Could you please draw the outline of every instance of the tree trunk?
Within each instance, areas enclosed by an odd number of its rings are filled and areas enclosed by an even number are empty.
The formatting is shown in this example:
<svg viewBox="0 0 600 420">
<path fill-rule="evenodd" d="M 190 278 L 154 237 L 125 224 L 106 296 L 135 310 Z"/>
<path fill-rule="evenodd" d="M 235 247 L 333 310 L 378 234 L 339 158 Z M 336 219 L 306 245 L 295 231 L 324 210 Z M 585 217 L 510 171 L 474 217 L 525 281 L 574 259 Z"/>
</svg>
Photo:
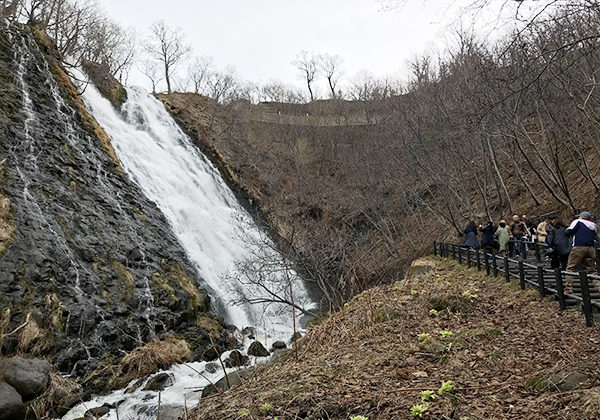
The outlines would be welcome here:
<svg viewBox="0 0 600 420">
<path fill-rule="evenodd" d="M 167 85 L 167 93 L 170 94 L 171 94 L 171 87 L 169 75 L 169 67 L 167 63 L 165 63 L 165 78 Z"/>
</svg>

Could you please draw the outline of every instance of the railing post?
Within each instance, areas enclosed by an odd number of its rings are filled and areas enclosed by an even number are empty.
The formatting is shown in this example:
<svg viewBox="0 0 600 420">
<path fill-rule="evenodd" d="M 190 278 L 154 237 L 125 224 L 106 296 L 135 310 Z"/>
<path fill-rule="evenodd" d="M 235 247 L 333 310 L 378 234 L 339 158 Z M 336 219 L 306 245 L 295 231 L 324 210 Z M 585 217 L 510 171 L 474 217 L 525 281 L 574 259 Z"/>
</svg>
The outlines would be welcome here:
<svg viewBox="0 0 600 420">
<path fill-rule="evenodd" d="M 525 243 L 523 242 L 521 242 L 520 247 L 523 260 L 527 260 L 527 247 Z"/>
<path fill-rule="evenodd" d="M 495 254 L 493 254 L 492 257 L 492 263 L 493 273 L 494 277 L 497 277 L 498 275 L 497 258 Z"/>
<path fill-rule="evenodd" d="M 477 270 L 480 271 L 481 271 L 481 267 L 480 252 L 481 251 L 477 250 L 476 259 Z"/>
<path fill-rule="evenodd" d="M 582 295 L 583 303 L 583 310 L 586 321 L 586 326 L 591 327 L 593 324 L 593 320 L 592 309 L 588 279 L 586 271 L 580 271 L 579 274 L 581 286 Z"/>
<path fill-rule="evenodd" d="M 522 259 L 518 261 L 519 271 L 519 281 L 521 290 L 525 290 L 525 278 L 524 263 Z"/>
<path fill-rule="evenodd" d="M 515 254 L 516 243 L 516 239 L 512 240 L 510 240 L 508 246 L 509 244 L 509 257 L 513 258 Z"/>
<path fill-rule="evenodd" d="M 487 276 L 489 276 L 490 275 L 490 271 L 489 256 L 487 252 L 485 252 L 484 255 L 485 271 Z"/>
<path fill-rule="evenodd" d="M 561 311 L 565 310 L 566 308 L 565 296 L 564 291 L 564 286 L 562 276 L 562 272 L 560 268 L 555 268 L 554 273 L 555 271 L 555 279 L 557 291 L 557 298 L 559 303 L 559 307 Z"/>
<path fill-rule="evenodd" d="M 462 254 L 462 247 L 459 246 L 458 249 L 458 260 L 459 264 L 462 264 L 463 257 Z"/>
<path fill-rule="evenodd" d="M 456 245 L 453 244 L 451 245 L 452 249 L 452 257 L 455 261 L 457 259 L 456 252 Z"/>
<path fill-rule="evenodd" d="M 467 267 L 470 268 L 471 268 L 471 249 L 469 248 L 467 248 Z"/>
<path fill-rule="evenodd" d="M 543 267 L 541 266 L 537 266 L 537 276 L 539 291 L 541 297 L 545 297 L 546 293 L 544 278 Z"/>
<path fill-rule="evenodd" d="M 504 264 L 505 280 L 507 283 L 510 282 L 510 276 L 509 265 L 509 261 L 508 257 L 505 256 L 504 259 Z"/>
<path fill-rule="evenodd" d="M 437 256 L 438 255 L 437 248 L 437 243 L 435 240 L 433 243 L 434 256 Z"/>
<path fill-rule="evenodd" d="M 541 245 L 539 243 L 535 243 L 535 245 L 534 243 L 536 259 L 539 263 L 541 260 L 541 253 L 540 249 Z"/>
</svg>

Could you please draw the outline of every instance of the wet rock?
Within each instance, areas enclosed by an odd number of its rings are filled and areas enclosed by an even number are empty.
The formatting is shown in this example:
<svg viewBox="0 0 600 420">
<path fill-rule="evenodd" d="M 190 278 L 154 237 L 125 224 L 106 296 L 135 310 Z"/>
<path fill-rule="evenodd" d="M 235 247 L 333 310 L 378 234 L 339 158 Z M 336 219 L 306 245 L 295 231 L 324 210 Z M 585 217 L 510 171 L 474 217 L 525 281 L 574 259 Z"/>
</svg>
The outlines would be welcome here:
<svg viewBox="0 0 600 420">
<path fill-rule="evenodd" d="M 125 390 L 125 394 L 130 394 L 134 392 L 141 387 L 146 379 L 147 378 L 143 378 L 139 379 L 132 384 Z"/>
<path fill-rule="evenodd" d="M 184 411 L 184 407 L 178 406 L 165 405 L 161 405 L 160 410 L 156 406 L 151 407 L 147 407 L 135 413 L 140 417 L 151 419 L 170 420 L 178 420 L 183 417 Z"/>
<path fill-rule="evenodd" d="M 210 362 L 211 363 L 207 363 L 205 367 L 206 372 L 213 374 L 214 373 L 215 373 L 222 368 L 216 363 Z"/>
<path fill-rule="evenodd" d="M 233 350 L 230 354 L 228 358 L 224 361 L 226 367 L 230 368 L 243 366 L 249 363 L 249 357 L 243 354 L 237 350 Z"/>
<path fill-rule="evenodd" d="M 281 341 L 277 341 L 273 343 L 271 352 L 272 351 L 273 352 L 277 350 L 283 350 L 287 348 L 287 346 L 285 342 Z"/>
<path fill-rule="evenodd" d="M 137 262 L 142 261 L 144 258 L 144 254 L 139 247 L 136 247 L 129 252 L 128 257 L 131 260 Z"/>
<path fill-rule="evenodd" d="M 156 392 L 161 391 L 168 387 L 173 385 L 174 381 L 174 375 L 171 373 L 161 373 L 151 378 L 143 389 L 145 391 L 154 391 Z"/>
<path fill-rule="evenodd" d="M 44 393 L 48 386 L 51 367 L 49 363 L 43 360 L 37 359 L 24 359 L 20 357 L 14 357 L 0 361 L 0 375 L 4 380 L 8 384 L 18 391 L 25 401 L 32 399 Z"/>
<path fill-rule="evenodd" d="M 85 412 L 84 417 L 87 420 L 96 420 L 110 412 L 110 410 L 115 408 L 113 405 L 109 404 L 104 404 L 103 406 L 90 409 Z"/>
<path fill-rule="evenodd" d="M 255 337 L 255 328 L 253 327 L 247 327 L 242 330 L 242 335 L 247 336 L 249 337 L 247 338 L 254 339 Z"/>
<path fill-rule="evenodd" d="M 258 357 L 266 357 L 270 355 L 269 351 L 263 346 L 263 344 L 258 341 L 255 341 L 249 346 L 248 351 L 248 355 Z"/>
<path fill-rule="evenodd" d="M 224 376 L 214 383 L 214 385 L 209 385 L 203 389 L 202 394 L 202 398 L 222 392 L 234 386 L 239 385 L 242 381 L 244 379 L 252 377 L 254 373 L 254 369 L 252 368 L 240 370 L 230 373 L 226 376 Z"/>
<path fill-rule="evenodd" d="M 24 419 L 25 407 L 21 396 L 16 389 L 4 382 L 0 382 L 0 420 L 20 420 Z"/>
</svg>

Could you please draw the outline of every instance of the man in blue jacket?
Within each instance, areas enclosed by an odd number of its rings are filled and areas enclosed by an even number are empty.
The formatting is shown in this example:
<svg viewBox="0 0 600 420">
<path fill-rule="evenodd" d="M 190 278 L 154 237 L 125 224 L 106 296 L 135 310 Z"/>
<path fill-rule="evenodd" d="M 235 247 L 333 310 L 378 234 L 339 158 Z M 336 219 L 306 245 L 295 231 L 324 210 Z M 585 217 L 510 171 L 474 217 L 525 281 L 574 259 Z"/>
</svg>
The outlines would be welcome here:
<svg viewBox="0 0 600 420">
<path fill-rule="evenodd" d="M 594 243 L 597 237 L 597 225 L 591 221 L 592 217 L 591 213 L 583 210 L 565 231 L 565 235 L 572 236 L 572 248 L 568 258 L 567 271 L 576 272 L 583 268 L 589 273 L 595 274 L 596 270 L 595 263 L 595 250 Z M 567 283 L 565 293 L 573 293 L 573 277 L 567 276 Z"/>
</svg>

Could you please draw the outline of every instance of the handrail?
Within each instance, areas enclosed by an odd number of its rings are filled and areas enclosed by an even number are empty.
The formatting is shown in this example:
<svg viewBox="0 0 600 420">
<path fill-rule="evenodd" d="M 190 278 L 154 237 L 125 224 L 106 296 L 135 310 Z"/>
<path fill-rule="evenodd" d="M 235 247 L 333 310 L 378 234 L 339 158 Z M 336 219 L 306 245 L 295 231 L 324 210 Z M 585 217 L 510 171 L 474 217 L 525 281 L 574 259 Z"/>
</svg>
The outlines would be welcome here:
<svg viewBox="0 0 600 420">
<path fill-rule="evenodd" d="M 562 312 L 566 307 L 566 300 L 568 299 L 582 304 L 587 326 L 593 326 L 592 307 L 600 309 L 600 300 L 591 298 L 589 280 L 600 280 L 600 276 L 583 271 L 577 272 L 563 271 L 559 269 L 549 269 L 539 264 L 540 260 L 533 264 L 525 261 L 523 252 L 518 260 L 507 256 L 501 256 L 478 249 L 466 248 L 460 245 L 441 242 L 434 242 L 434 255 L 454 259 L 462 264 L 464 258 L 469 268 L 475 264 L 478 271 L 485 269 L 486 275 L 498 276 L 499 271 L 503 272 L 506 282 L 510 282 L 512 277 L 518 278 L 521 289 L 525 289 L 527 283 L 537 289 L 542 297 L 548 294 L 555 295 L 559 303 L 559 308 Z M 582 296 L 574 293 L 564 293 L 566 277 L 578 278 Z M 552 274 L 553 278 L 547 278 L 546 274 Z M 535 276 L 530 274 L 535 269 Z M 498 257 L 502 262 L 498 265 Z"/>
</svg>

